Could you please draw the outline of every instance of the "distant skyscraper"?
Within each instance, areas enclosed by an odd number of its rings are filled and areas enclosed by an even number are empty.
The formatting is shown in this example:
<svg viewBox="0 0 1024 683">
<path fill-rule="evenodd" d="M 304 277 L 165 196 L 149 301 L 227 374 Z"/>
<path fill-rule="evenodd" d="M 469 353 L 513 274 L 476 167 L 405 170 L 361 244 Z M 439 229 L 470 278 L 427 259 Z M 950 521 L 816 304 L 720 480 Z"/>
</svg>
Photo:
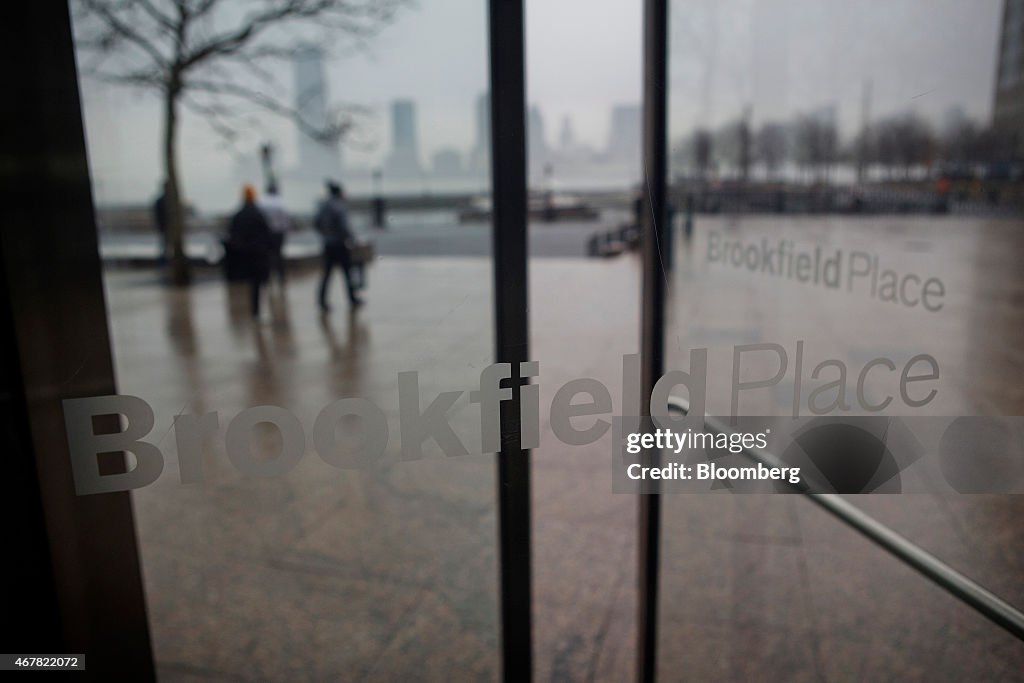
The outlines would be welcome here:
<svg viewBox="0 0 1024 683">
<path fill-rule="evenodd" d="M 476 104 L 476 134 L 473 148 L 471 149 L 468 166 L 468 170 L 474 174 L 490 174 L 490 101 L 489 94 L 485 92 L 477 97 Z"/>
<path fill-rule="evenodd" d="M 325 129 L 328 123 L 328 95 L 324 73 L 322 49 L 313 45 L 305 45 L 297 50 L 294 59 L 295 110 L 303 121 L 314 129 Z M 298 153 L 298 167 L 296 175 L 303 183 L 312 182 L 320 183 L 324 178 L 338 178 L 341 174 L 341 161 L 340 148 L 337 142 L 326 143 L 315 139 L 299 128 L 297 145 Z"/>
<path fill-rule="evenodd" d="M 432 157 L 432 172 L 438 176 L 453 177 L 461 175 L 463 171 L 462 164 L 462 159 L 458 150 L 450 148 L 444 148 L 435 152 Z"/>
<path fill-rule="evenodd" d="M 627 164 L 639 164 L 641 152 L 641 137 L 642 129 L 641 106 L 634 104 L 616 105 L 612 110 L 608 141 L 606 147 L 606 154 L 610 160 Z"/>
<path fill-rule="evenodd" d="M 997 129 L 1018 134 L 1018 145 L 1024 138 L 1024 0 L 1006 0 L 1003 13 L 993 112 L 993 126 Z"/>
<path fill-rule="evenodd" d="M 402 99 L 393 102 L 391 108 L 392 127 L 391 142 L 391 151 L 385 164 L 385 172 L 389 175 L 399 177 L 419 176 L 422 172 L 419 160 L 418 144 L 415 120 L 415 104 L 412 100 Z"/>
<path fill-rule="evenodd" d="M 568 151 L 575 147 L 575 138 L 570 118 L 568 115 L 563 117 L 559 138 L 559 146 L 562 151 Z"/>
<path fill-rule="evenodd" d="M 527 123 L 528 151 L 528 164 L 532 173 L 541 172 L 549 157 L 542 114 L 538 106 L 530 106 Z"/>
</svg>

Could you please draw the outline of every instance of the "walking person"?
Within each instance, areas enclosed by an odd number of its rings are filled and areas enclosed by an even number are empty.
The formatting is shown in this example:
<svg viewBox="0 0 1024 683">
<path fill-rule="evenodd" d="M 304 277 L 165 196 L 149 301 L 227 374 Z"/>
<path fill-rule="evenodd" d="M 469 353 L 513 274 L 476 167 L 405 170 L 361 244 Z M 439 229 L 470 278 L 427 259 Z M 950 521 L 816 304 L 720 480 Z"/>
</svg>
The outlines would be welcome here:
<svg viewBox="0 0 1024 683">
<path fill-rule="evenodd" d="M 269 261 L 270 271 L 277 274 L 279 283 L 283 288 L 285 281 L 285 261 L 283 255 L 283 247 L 286 237 L 286 233 L 292 229 L 293 223 L 280 196 L 276 183 L 272 182 L 267 186 L 266 193 L 259 205 L 265 216 L 271 232 L 271 239 L 269 255 Z"/>
<path fill-rule="evenodd" d="M 243 204 L 231 219 L 229 229 L 229 241 L 233 248 L 237 251 L 250 284 L 250 296 L 252 318 L 258 318 L 260 309 L 260 289 L 269 277 L 270 254 L 273 238 L 270 226 L 263 212 L 256 204 L 256 191 L 252 185 L 244 185 L 243 190 Z"/>
<path fill-rule="evenodd" d="M 350 305 L 353 309 L 364 303 L 357 295 L 352 276 L 352 248 L 354 244 L 354 237 L 349 223 L 343 188 L 340 184 L 332 181 L 327 183 L 328 197 L 320 206 L 314 222 L 316 228 L 323 238 L 323 271 L 319 291 L 318 302 L 322 313 L 330 311 L 328 300 L 328 289 L 331 275 L 335 267 L 340 267 L 343 272 Z"/>
</svg>

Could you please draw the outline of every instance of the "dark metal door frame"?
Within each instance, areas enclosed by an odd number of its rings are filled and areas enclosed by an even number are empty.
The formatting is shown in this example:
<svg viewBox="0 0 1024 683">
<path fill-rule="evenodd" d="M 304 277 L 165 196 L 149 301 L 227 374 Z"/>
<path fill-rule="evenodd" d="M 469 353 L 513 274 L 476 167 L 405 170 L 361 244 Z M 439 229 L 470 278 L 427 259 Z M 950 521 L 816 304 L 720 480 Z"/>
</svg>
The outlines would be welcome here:
<svg viewBox="0 0 1024 683">
<path fill-rule="evenodd" d="M 68 4 L 61 2 L 7 3 L 0 4 L 0 26 L 7 28 L 0 43 L 0 69 L 4 71 L 5 95 L 0 100 L 0 191 L 5 209 L 0 240 L 0 330 L 6 350 L 0 360 L 5 431 L 6 491 L 5 540 L 24 539 L 24 545 L 10 545 L 4 564 L 9 601 L 4 637 L 8 652 L 86 655 L 85 680 L 154 680 L 155 676 L 131 503 L 129 492 L 77 497 L 72 480 L 61 403 L 62 398 L 114 394 L 115 384 Z"/>
<path fill-rule="evenodd" d="M 489 0 L 492 203 L 492 228 L 496 362 L 512 364 L 512 400 L 501 402 L 501 448 L 497 459 L 502 674 L 505 681 L 529 681 L 532 677 L 531 613 L 530 452 L 521 447 L 520 391 L 519 364 L 529 362 L 525 66 L 523 0 Z"/>
<path fill-rule="evenodd" d="M 655 384 L 664 372 L 666 265 L 671 232 L 667 224 L 667 68 L 668 46 L 667 36 L 668 0 L 644 0 L 643 155 L 643 187 L 645 208 L 642 223 L 641 377 L 641 417 L 650 415 L 649 400 Z M 659 493 L 639 495 L 638 514 L 638 604 L 637 679 L 643 683 L 653 683 L 656 677 L 657 645 L 657 608 L 660 548 L 661 504 Z"/>
<path fill-rule="evenodd" d="M 529 451 L 520 447 L 520 386 L 518 363 L 528 361 L 527 212 L 524 17 L 523 0 L 490 0 L 489 23 L 490 42 L 491 126 L 493 216 L 492 233 L 494 277 L 496 360 L 513 364 L 513 400 L 501 403 L 502 449 L 498 456 L 498 501 L 501 592 L 501 630 L 503 673 L 505 681 L 528 681 L 532 679 Z M 641 341 L 641 397 L 648 397 L 664 369 L 664 314 L 668 250 L 667 199 L 667 0 L 644 0 L 643 174 L 646 210 L 643 217 L 643 275 Z M 639 496 L 638 680 L 648 683 L 655 681 L 660 524 L 660 500 L 657 494 Z M 648 400 L 642 400 L 640 415 L 650 414 Z"/>
</svg>

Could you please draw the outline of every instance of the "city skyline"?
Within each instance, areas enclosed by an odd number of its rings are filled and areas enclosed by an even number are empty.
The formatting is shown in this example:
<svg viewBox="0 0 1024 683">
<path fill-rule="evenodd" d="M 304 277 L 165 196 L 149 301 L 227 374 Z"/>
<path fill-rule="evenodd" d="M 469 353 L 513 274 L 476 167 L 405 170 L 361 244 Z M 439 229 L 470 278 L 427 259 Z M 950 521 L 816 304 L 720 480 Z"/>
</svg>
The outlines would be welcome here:
<svg viewBox="0 0 1024 683">
<path fill-rule="evenodd" d="M 417 103 L 409 98 L 399 98 L 390 102 L 390 135 L 376 163 L 342 166 L 342 172 L 372 173 L 379 170 L 387 176 L 407 178 L 439 170 L 451 176 L 457 167 L 465 175 L 486 173 L 489 150 L 489 102 L 487 93 L 481 93 L 474 100 L 474 133 L 472 145 L 459 147 L 451 145 L 432 147 L 419 145 Z M 639 163 L 641 111 L 640 103 L 614 104 L 608 112 L 608 133 L 603 145 L 595 146 L 560 139 L 557 144 L 552 144 L 546 133 L 545 113 L 539 105 L 530 104 L 527 109 L 528 153 L 531 172 L 542 172 L 545 165 L 581 152 L 596 159 Z M 562 122 L 572 122 L 567 114 Z"/>
<path fill-rule="evenodd" d="M 804 0 L 749 0 L 723 7 L 707 0 L 679 0 L 671 5 L 670 132 L 674 139 L 697 126 L 718 127 L 735 118 L 752 103 L 754 125 L 831 105 L 838 107 L 840 132 L 847 138 L 860 119 L 860 93 L 865 77 L 874 80 L 872 116 L 880 117 L 911 108 L 935 123 L 956 103 L 972 118 L 985 123 L 991 113 L 1002 4 L 999 0 L 965 3 L 898 0 L 881 11 L 828 0 L 817 4 Z M 430 0 L 398 14 L 394 23 L 365 45 L 337 50 L 324 61 L 324 76 L 333 104 L 357 105 L 365 111 L 354 134 L 342 146 L 347 168 L 374 167 L 390 149 L 389 106 L 396 98 L 416 101 L 421 165 L 429 169 L 437 152 L 458 150 L 463 168 L 483 168 L 487 150 L 478 144 L 474 100 L 487 89 L 485 5 L 461 0 Z M 542 110 L 548 142 L 553 145 L 560 123 L 568 116 L 576 141 L 598 151 L 606 145 L 612 123 L 609 111 L 617 104 L 640 102 L 640 5 L 623 0 L 603 4 L 599 14 L 580 0 L 527 4 L 528 100 Z M 82 87 L 90 160 L 98 202 L 151 200 L 160 186 L 158 100 L 84 79 Z M 275 141 L 282 169 L 298 164 L 298 139 L 290 122 L 254 112 L 235 148 L 224 143 L 199 116 L 182 112 L 182 167 L 186 194 L 201 207 L 223 209 L 237 202 L 236 169 L 263 141 Z M 292 87 L 291 65 L 283 65 L 276 81 L 284 90 Z M 438 36 L 458 36 L 441 51 L 435 50 Z"/>
</svg>

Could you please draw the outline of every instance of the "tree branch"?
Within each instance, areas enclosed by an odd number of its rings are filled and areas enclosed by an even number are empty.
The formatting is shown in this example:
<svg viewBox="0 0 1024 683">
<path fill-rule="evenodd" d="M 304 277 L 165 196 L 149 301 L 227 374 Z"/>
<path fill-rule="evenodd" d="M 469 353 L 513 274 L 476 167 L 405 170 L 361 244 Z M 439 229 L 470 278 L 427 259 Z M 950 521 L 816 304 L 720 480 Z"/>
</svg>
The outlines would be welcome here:
<svg viewBox="0 0 1024 683">
<path fill-rule="evenodd" d="M 195 113 L 203 117 L 207 124 L 230 145 L 234 146 L 239 137 L 238 131 L 228 123 L 227 119 L 238 114 L 219 103 L 206 103 L 200 102 L 193 97 L 181 97 L 182 104 Z"/>
<path fill-rule="evenodd" d="M 97 67 L 89 72 L 90 77 L 100 81 L 113 84 L 162 89 L 166 86 L 163 74 L 154 70 L 144 70 L 121 72 L 115 72 L 103 71 Z"/>
<path fill-rule="evenodd" d="M 270 27 L 279 28 L 289 24 L 315 21 L 317 26 L 341 31 L 361 39 L 370 36 L 393 16 L 395 7 L 407 0 L 284 0 L 264 10 L 247 15 L 240 23 L 238 28 L 215 35 L 193 50 L 183 59 L 182 68 L 186 69 L 211 57 L 229 55 L 249 47 L 250 57 L 263 56 L 284 56 L 289 49 L 281 46 L 255 45 L 256 40 Z"/>
<path fill-rule="evenodd" d="M 182 63 L 183 69 L 216 55 L 222 55 L 235 52 L 271 25 L 286 19 L 303 18 L 311 18 L 324 11 L 334 4 L 336 0 L 316 0 L 309 5 L 303 0 L 289 0 L 275 8 L 248 15 L 241 23 L 240 28 L 214 37 L 185 57 Z"/>
<path fill-rule="evenodd" d="M 100 18 L 109 31 L 107 35 L 106 45 L 108 49 L 115 43 L 112 39 L 115 36 L 125 39 L 147 54 L 155 64 L 163 68 L 167 68 L 169 59 L 160 52 L 154 43 L 144 37 L 132 27 L 119 18 L 111 6 L 99 0 L 80 0 L 88 11 Z"/>
<path fill-rule="evenodd" d="M 136 0 L 137 4 L 151 17 L 154 22 L 168 34 L 172 35 L 178 30 L 174 20 L 161 12 L 148 0 Z"/>
<path fill-rule="evenodd" d="M 294 121 L 301 131 L 313 139 L 325 143 L 337 142 L 352 126 L 351 116 L 338 116 L 335 121 L 330 121 L 322 128 L 306 121 L 298 111 L 261 91 L 233 82 L 220 82 L 191 78 L 184 82 L 185 90 L 193 90 L 218 95 L 226 95 L 247 101 L 267 111 Z"/>
</svg>

